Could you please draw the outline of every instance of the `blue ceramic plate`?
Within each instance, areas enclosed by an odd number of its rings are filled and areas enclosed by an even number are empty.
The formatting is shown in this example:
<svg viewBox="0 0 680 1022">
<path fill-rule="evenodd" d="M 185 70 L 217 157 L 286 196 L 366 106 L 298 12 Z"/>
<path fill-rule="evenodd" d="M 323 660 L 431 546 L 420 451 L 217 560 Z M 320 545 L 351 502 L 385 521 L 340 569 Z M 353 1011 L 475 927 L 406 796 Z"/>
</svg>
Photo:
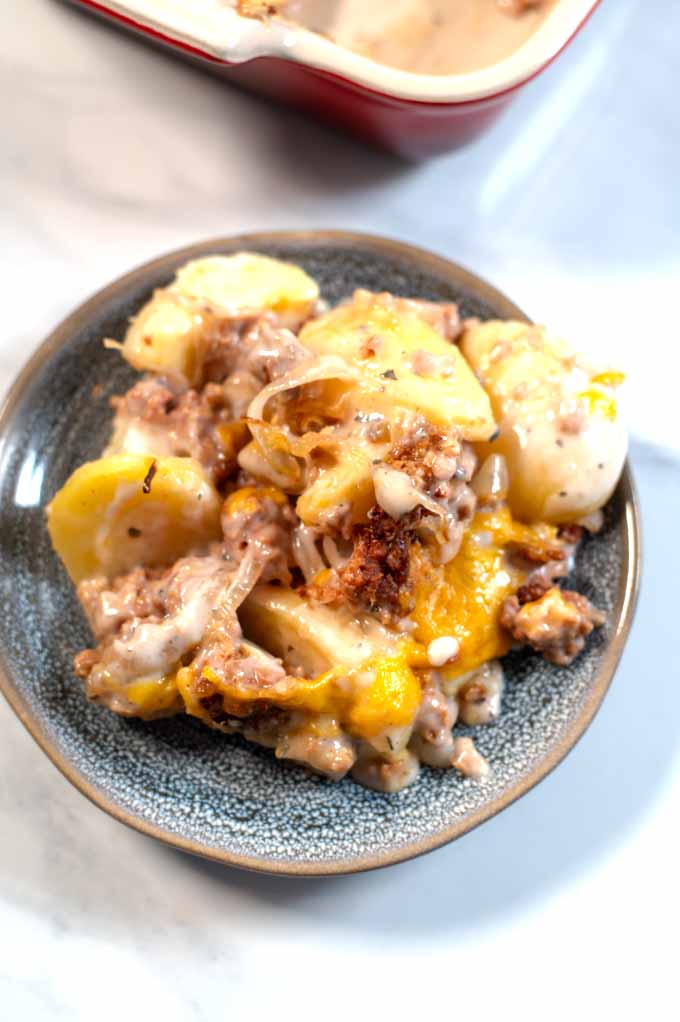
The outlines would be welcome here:
<svg viewBox="0 0 680 1022">
<path fill-rule="evenodd" d="M 107 398 L 126 389 L 135 377 L 116 353 L 102 348 L 101 337 L 122 338 L 128 319 L 156 287 L 168 283 L 179 264 L 203 254 L 251 249 L 297 262 L 319 281 L 324 297 L 334 304 L 357 287 L 460 303 L 465 315 L 526 318 L 507 298 L 460 267 L 420 250 L 387 240 L 338 232 L 256 234 L 208 241 L 159 258 L 108 286 L 64 321 L 40 348 L 13 387 L 0 416 L 0 538 L 3 566 L 0 611 L 0 684 L 13 709 L 58 768 L 92 801 L 125 823 L 176 846 L 233 865 L 280 874 L 329 874 L 363 870 L 394 863 L 438 847 L 468 831 L 525 793 L 562 759 L 590 723 L 612 678 L 631 622 L 639 571 L 638 513 L 628 467 L 608 508 L 604 532 L 583 544 L 572 583 L 607 612 L 607 625 L 595 634 L 584 653 L 568 668 L 556 668 L 527 653 L 506 657 L 507 682 L 500 719 L 490 727 L 458 729 L 471 735 L 494 769 L 492 778 L 481 784 L 454 772 L 424 768 L 416 784 L 394 795 L 378 794 L 347 780 L 333 784 L 235 738 L 211 731 L 189 717 L 147 723 L 124 719 L 86 701 L 71 666 L 74 652 L 89 644 L 88 628 L 69 581 L 51 548 L 45 527 L 44 507 L 76 466 L 99 455 L 107 439 L 111 415 Z"/>
</svg>

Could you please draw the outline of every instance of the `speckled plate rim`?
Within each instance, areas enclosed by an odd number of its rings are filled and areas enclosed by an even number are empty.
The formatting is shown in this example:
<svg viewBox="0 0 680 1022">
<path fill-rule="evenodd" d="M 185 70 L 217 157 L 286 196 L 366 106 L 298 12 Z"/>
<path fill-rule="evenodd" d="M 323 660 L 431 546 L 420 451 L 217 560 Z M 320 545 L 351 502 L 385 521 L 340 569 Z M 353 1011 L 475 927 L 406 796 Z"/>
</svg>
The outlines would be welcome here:
<svg viewBox="0 0 680 1022">
<path fill-rule="evenodd" d="M 32 713 L 13 678 L 0 637 L 0 690 L 27 731 L 65 778 L 97 807 L 131 828 L 175 848 L 227 865 L 271 875 L 300 876 L 325 876 L 349 874 L 385 867 L 426 854 L 469 832 L 519 799 L 548 775 L 578 742 L 595 716 L 611 684 L 633 621 L 640 582 L 642 557 L 639 501 L 628 461 L 615 494 L 622 510 L 623 562 L 616 609 L 616 627 L 583 704 L 558 741 L 525 777 L 466 817 L 421 840 L 410 841 L 387 852 L 320 862 L 293 861 L 279 862 L 262 857 L 237 855 L 222 849 L 211 848 L 169 832 L 120 807 L 99 787 L 90 783 L 61 752 Z M 385 255 L 462 285 L 499 310 L 504 317 L 530 321 L 524 312 L 501 292 L 469 270 L 441 256 L 400 241 L 362 233 L 331 230 L 260 232 L 213 238 L 186 246 L 145 262 L 95 293 L 62 321 L 33 354 L 9 390 L 0 409 L 0 456 L 25 392 L 37 371 L 54 353 L 69 343 L 71 336 L 103 306 L 125 294 L 145 277 L 169 276 L 181 262 L 214 252 L 232 252 L 241 249 L 265 250 L 277 246 L 354 248 Z"/>
</svg>

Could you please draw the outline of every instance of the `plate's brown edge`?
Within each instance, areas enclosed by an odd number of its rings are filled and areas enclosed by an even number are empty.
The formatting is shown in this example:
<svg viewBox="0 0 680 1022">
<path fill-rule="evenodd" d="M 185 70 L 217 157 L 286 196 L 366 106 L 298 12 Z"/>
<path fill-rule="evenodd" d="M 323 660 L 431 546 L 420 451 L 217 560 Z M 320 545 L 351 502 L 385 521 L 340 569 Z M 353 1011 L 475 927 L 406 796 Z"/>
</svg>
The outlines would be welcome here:
<svg viewBox="0 0 680 1022">
<path fill-rule="evenodd" d="M 598 672 L 581 709 L 550 753 L 537 762 L 527 776 L 469 816 L 425 839 L 413 841 L 392 851 L 353 858 L 311 863 L 304 861 L 275 862 L 261 857 L 243 856 L 204 846 L 155 826 L 114 803 L 101 788 L 88 782 L 57 748 L 51 738 L 36 721 L 12 679 L 4 654 L 0 647 L 0 690 L 25 728 L 65 778 L 94 804 L 125 825 L 175 848 L 220 863 L 270 875 L 298 877 L 345 875 L 389 866 L 431 852 L 479 826 L 531 790 L 560 763 L 585 732 L 597 712 L 612 681 L 633 621 L 640 583 L 642 551 L 639 503 L 629 463 L 627 461 L 614 496 L 623 519 L 624 565 L 618 596 L 616 629 L 605 652 Z M 0 460 L 13 415 L 35 372 L 99 306 L 119 296 L 148 275 L 155 276 L 166 268 L 169 274 L 181 262 L 209 252 L 232 251 L 249 247 L 255 250 L 281 244 L 310 247 L 335 245 L 386 253 L 430 271 L 444 279 L 458 281 L 501 311 L 504 316 L 528 321 L 528 317 L 501 292 L 465 268 L 441 256 L 397 240 L 362 233 L 331 230 L 249 233 L 211 239 L 180 248 L 141 265 L 95 293 L 62 321 L 33 354 L 9 390 L 0 409 Z"/>
</svg>

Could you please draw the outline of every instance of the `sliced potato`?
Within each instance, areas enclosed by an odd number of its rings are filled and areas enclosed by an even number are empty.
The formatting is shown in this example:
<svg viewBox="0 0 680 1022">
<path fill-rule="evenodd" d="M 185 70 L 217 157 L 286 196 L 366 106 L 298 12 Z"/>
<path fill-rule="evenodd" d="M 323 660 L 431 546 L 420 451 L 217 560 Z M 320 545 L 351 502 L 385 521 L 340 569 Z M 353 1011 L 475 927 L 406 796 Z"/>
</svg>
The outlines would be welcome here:
<svg viewBox="0 0 680 1022">
<path fill-rule="evenodd" d="M 167 290 L 158 290 L 132 321 L 126 334 L 121 353 L 133 367 L 140 371 L 161 373 L 192 385 L 199 382 L 202 369 L 204 347 L 208 332 L 216 326 L 217 318 L 211 309 L 195 300 Z"/>
<path fill-rule="evenodd" d="M 218 331 L 225 319 L 247 312 L 270 311 L 275 313 L 282 326 L 295 329 L 309 316 L 319 297 L 318 285 L 297 266 L 256 254 L 243 252 L 230 256 L 211 256 L 189 262 L 178 270 L 174 282 L 167 288 L 159 289 L 131 322 L 123 344 L 122 354 L 136 369 L 171 376 L 191 386 L 201 383 L 204 350 L 211 333 Z"/>
<path fill-rule="evenodd" d="M 319 297 L 318 284 L 298 266 L 255 253 L 241 252 L 230 256 L 214 255 L 191 261 L 179 269 L 170 291 L 193 297 L 232 314 L 245 310 L 269 310 L 275 312 L 281 325 L 294 330 L 310 315 Z"/>
<path fill-rule="evenodd" d="M 115 455 L 87 463 L 76 470 L 47 507 L 48 527 L 53 545 L 74 582 L 100 574 L 113 577 L 138 565 L 165 565 L 220 536 L 220 498 L 199 463 L 191 458 L 162 457 L 157 459 L 142 455 Z"/>
<path fill-rule="evenodd" d="M 281 658 L 288 670 L 301 669 L 308 677 L 314 677 L 338 665 L 355 668 L 376 655 L 387 656 L 396 649 L 397 637 L 369 615 L 359 617 L 347 608 L 333 608 L 311 603 L 294 591 L 274 586 L 262 585 L 255 588 L 246 599 L 238 612 L 245 635 L 274 655 Z"/>
<path fill-rule="evenodd" d="M 365 295 L 362 299 L 340 307 L 307 323 L 299 335 L 301 343 L 319 355 L 340 355 L 351 365 L 360 369 L 360 380 L 353 393 L 357 409 L 379 411 L 392 419 L 402 410 L 422 415 L 434 424 L 444 427 L 458 426 L 466 440 L 486 440 L 494 433 L 495 425 L 489 400 L 458 348 L 448 342 L 417 314 L 407 309 L 396 312 Z"/>
<path fill-rule="evenodd" d="M 500 453 L 507 459 L 510 480 L 509 499 L 514 514 L 529 521 L 570 522 L 599 509 L 609 499 L 618 480 L 627 450 L 626 428 L 617 410 L 615 391 L 624 377 L 616 372 L 594 374 L 565 342 L 549 336 L 544 328 L 513 321 L 492 321 L 467 328 L 460 346 L 488 392 L 501 431 L 497 439 L 481 449 L 480 454 Z"/>
<path fill-rule="evenodd" d="M 327 519 L 328 515 L 340 507 L 346 508 L 352 522 L 364 521 L 368 511 L 375 502 L 375 495 L 371 472 L 371 460 L 366 450 L 358 447 L 345 447 L 340 462 L 321 471 L 315 481 L 307 487 L 296 503 L 296 513 L 305 525 L 321 527 Z"/>
</svg>

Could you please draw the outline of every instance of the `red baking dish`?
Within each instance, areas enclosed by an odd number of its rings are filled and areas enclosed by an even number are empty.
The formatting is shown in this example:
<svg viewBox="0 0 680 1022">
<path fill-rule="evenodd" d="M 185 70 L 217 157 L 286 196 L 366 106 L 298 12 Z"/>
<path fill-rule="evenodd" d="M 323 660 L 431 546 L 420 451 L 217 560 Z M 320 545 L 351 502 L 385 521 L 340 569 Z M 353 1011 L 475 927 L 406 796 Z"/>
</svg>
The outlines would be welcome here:
<svg viewBox="0 0 680 1022">
<path fill-rule="evenodd" d="M 291 105 L 344 128 L 377 145 L 407 157 L 428 157 L 463 145 L 480 134 L 524 86 L 556 58 L 583 25 L 601 0 L 561 0 L 528 42 L 508 58 L 488 68 L 464 74 L 437 76 L 395 70 L 353 53 L 316 34 L 272 20 L 265 22 L 240 17 L 227 0 L 69 0 L 223 75 L 229 81 Z"/>
</svg>

